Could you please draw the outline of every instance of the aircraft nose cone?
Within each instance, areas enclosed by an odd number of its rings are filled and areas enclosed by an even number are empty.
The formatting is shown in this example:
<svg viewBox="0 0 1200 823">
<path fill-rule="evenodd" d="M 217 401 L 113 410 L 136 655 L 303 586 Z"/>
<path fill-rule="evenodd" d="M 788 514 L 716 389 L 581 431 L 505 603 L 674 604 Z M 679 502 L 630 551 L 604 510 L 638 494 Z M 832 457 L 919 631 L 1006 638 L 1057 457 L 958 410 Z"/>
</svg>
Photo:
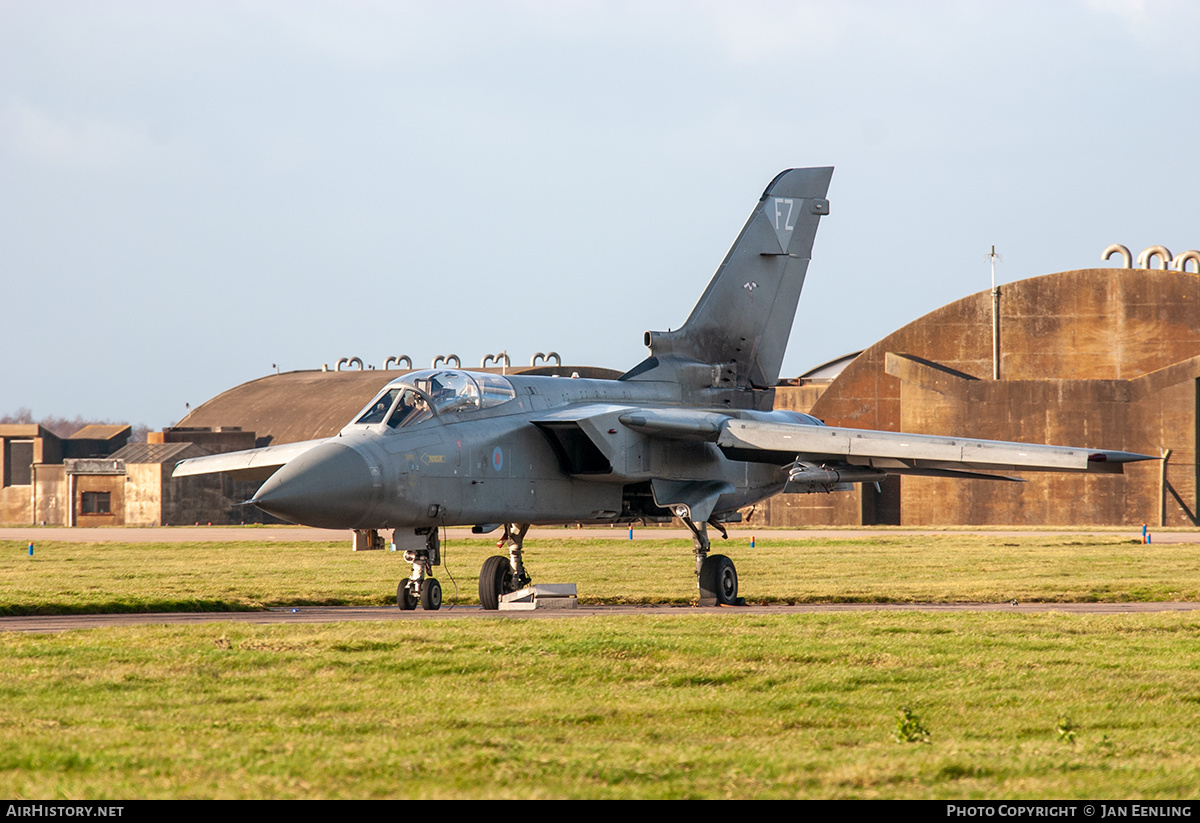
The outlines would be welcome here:
<svg viewBox="0 0 1200 823">
<path fill-rule="evenodd" d="M 379 491 L 366 460 L 352 448 L 334 443 L 326 443 L 306 452 L 284 466 L 264 483 L 251 502 L 262 510 L 286 520 L 304 525 L 323 528 L 356 528 L 373 506 Z"/>
</svg>

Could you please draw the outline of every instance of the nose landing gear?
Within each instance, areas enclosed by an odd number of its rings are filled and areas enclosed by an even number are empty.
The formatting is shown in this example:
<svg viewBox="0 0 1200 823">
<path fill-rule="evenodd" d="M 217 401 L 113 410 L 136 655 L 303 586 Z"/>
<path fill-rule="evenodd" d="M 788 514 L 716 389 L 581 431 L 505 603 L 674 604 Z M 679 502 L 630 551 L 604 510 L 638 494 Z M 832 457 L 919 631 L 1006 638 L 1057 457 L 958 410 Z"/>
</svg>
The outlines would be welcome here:
<svg viewBox="0 0 1200 823">
<path fill-rule="evenodd" d="M 411 577 L 398 583 L 396 601 L 399 610 L 415 610 L 418 604 L 425 610 L 439 610 L 442 603 L 442 591 L 439 581 L 432 576 L 433 566 L 440 565 L 440 542 L 436 528 L 424 528 L 410 533 L 394 532 L 393 539 L 398 549 L 404 548 L 404 559 L 412 565 Z"/>
</svg>

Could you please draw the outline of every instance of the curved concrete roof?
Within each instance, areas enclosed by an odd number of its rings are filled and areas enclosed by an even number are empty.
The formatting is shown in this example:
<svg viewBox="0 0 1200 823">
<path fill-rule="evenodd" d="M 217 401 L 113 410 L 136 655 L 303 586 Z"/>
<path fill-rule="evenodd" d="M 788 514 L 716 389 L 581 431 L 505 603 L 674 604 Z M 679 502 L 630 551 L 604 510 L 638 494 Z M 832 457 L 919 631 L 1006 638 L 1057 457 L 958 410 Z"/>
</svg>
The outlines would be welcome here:
<svg viewBox="0 0 1200 823">
<path fill-rule="evenodd" d="M 400 371 L 328 371 L 313 370 L 287 372 L 250 381 L 228 390 L 192 410 L 174 428 L 236 427 L 257 433 L 258 445 L 292 442 L 334 435 L 387 383 L 401 375 Z"/>
<path fill-rule="evenodd" d="M 1000 380 L 992 380 L 992 302 L 990 290 L 976 293 L 927 314 L 873 344 L 843 370 L 810 410 L 829 425 L 1124 450 L 1156 455 L 1164 448 L 1173 451 L 1169 467 L 1149 462 L 1128 466 L 1124 476 L 1024 475 L 1025 483 L 909 477 L 884 481 L 882 494 L 863 490 L 861 501 L 821 503 L 832 512 L 814 516 L 815 522 L 853 522 L 859 504 L 866 522 L 991 524 L 1155 523 L 1163 510 L 1170 525 L 1195 525 L 1200 502 L 1196 464 L 1198 380 L 1200 376 L 1200 276 L 1177 271 L 1114 268 L 1073 270 L 1002 285 L 1000 304 Z"/>
<path fill-rule="evenodd" d="M 1001 285 L 1001 380 L 1082 379 L 1100 380 L 1131 379 L 1200 354 L 1200 276 L 1176 271 L 1109 268 L 1066 271 Z M 812 408 L 812 413 L 831 424 L 897 431 L 899 419 L 900 380 L 886 373 L 885 360 L 888 352 L 914 355 L 987 381 L 992 376 L 991 290 L 975 293 L 925 315 L 875 343 L 848 365 Z"/>
</svg>

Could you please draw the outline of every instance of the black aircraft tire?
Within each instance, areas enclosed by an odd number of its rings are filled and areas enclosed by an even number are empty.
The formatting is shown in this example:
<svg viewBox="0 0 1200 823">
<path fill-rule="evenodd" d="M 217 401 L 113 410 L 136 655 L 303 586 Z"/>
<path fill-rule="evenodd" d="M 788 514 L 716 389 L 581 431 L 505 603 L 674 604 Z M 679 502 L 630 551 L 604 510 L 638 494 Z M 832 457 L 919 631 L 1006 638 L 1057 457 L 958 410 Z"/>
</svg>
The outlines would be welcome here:
<svg viewBox="0 0 1200 823">
<path fill-rule="evenodd" d="M 738 581 L 736 569 L 732 560 L 725 555 L 711 555 L 704 560 L 701 567 L 699 581 L 700 595 L 702 599 L 709 598 L 715 599 L 718 605 L 736 605 L 738 598 Z"/>
<path fill-rule="evenodd" d="M 493 556 L 486 559 L 479 577 L 478 589 L 480 602 L 484 610 L 498 610 L 500 596 L 508 592 L 511 586 L 512 573 L 509 558 L 501 556 Z"/>
<path fill-rule="evenodd" d="M 426 578 L 422 583 L 420 589 L 420 601 L 422 609 L 427 610 L 439 610 L 442 603 L 442 592 L 440 584 L 435 578 Z"/>
<path fill-rule="evenodd" d="M 410 581 L 404 580 L 398 584 L 396 600 L 399 610 L 414 610 L 417 604 L 415 599 L 411 593 L 407 583 Z"/>
</svg>

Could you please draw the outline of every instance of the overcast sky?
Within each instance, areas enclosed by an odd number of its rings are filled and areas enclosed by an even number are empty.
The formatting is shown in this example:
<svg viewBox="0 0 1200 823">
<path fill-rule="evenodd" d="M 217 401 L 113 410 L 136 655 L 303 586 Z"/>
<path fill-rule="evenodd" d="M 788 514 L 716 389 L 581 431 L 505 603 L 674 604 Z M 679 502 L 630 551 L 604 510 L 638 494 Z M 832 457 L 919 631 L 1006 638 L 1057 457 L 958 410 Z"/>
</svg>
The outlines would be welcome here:
<svg viewBox="0 0 1200 823">
<path fill-rule="evenodd" d="M 1200 248 L 1199 3 L 1120 0 L 1010 2 L 137 2 L 0 0 L 0 269 L 3 321 L 0 411 L 105 418 L 162 427 L 227 388 L 274 371 L 313 368 L 353 354 L 378 367 L 388 355 L 409 354 L 420 368 L 442 353 L 457 352 L 468 366 L 503 348 L 520 364 L 536 351 L 558 350 L 569 363 L 628 368 L 645 356 L 641 333 L 681 325 L 769 180 L 784 167 L 834 164 L 830 215 L 822 222 L 783 372 L 789 376 L 871 343 L 931 310 L 988 286 L 987 247 L 1001 251 L 1000 282 L 1095 265 L 1107 244 Z"/>
</svg>

